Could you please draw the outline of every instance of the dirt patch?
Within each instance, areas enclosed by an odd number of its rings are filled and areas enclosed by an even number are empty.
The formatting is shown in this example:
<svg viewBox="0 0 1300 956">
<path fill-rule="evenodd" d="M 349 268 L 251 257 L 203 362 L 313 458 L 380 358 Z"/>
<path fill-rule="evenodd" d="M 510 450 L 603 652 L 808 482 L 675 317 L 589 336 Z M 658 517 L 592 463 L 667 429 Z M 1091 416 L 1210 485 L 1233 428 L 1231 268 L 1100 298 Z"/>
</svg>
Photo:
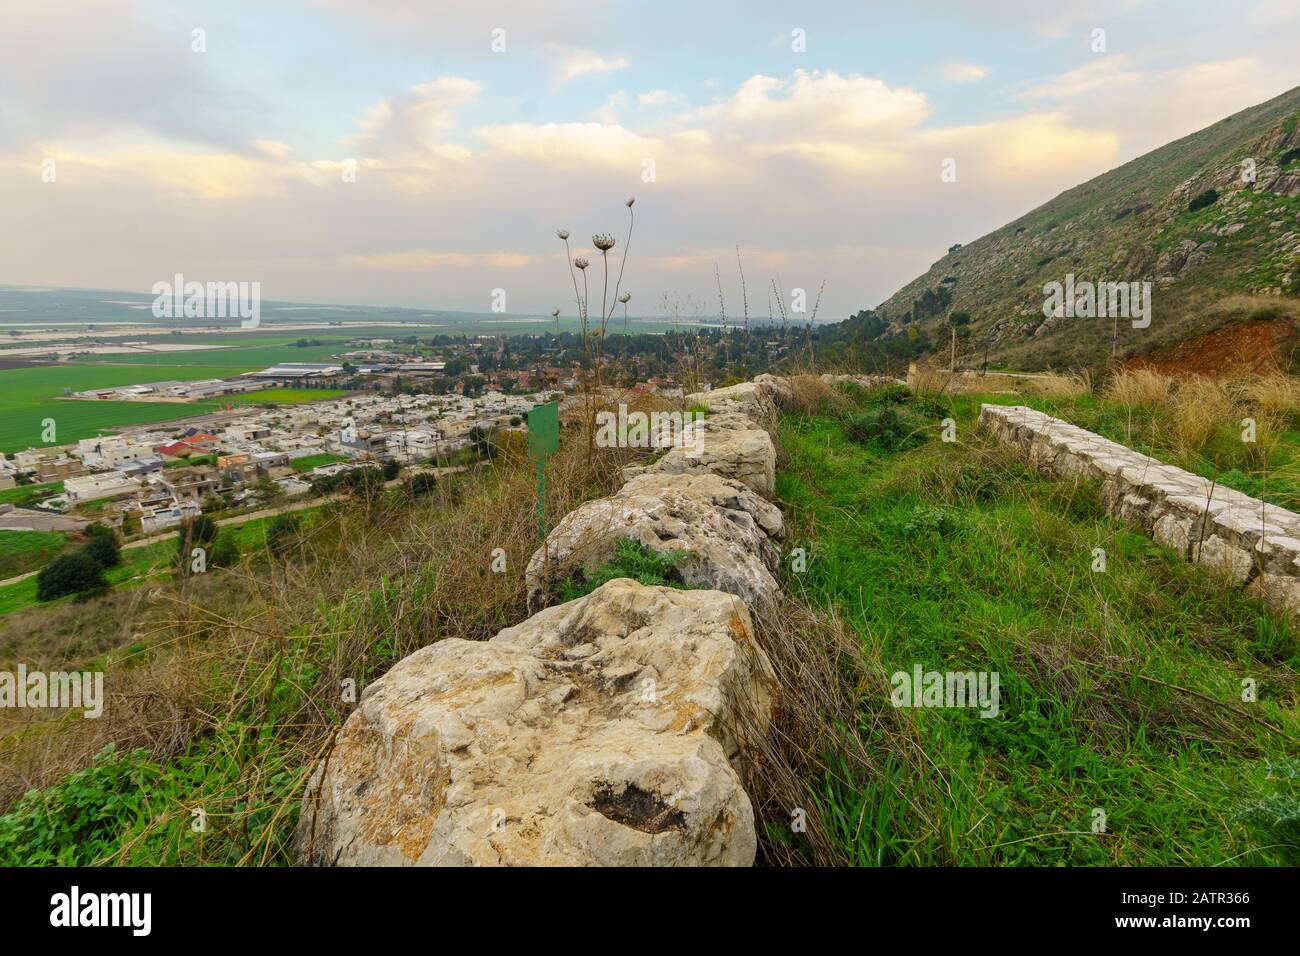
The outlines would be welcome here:
<svg viewBox="0 0 1300 956">
<path fill-rule="evenodd" d="M 1298 335 L 1296 325 L 1289 319 L 1281 318 L 1245 324 L 1235 324 L 1161 348 L 1150 355 L 1130 358 L 1122 366 L 1127 369 L 1145 368 L 1172 375 L 1196 374 L 1213 377 L 1226 377 L 1246 372 L 1263 373 L 1284 367 L 1285 346 L 1294 342 Z"/>
</svg>

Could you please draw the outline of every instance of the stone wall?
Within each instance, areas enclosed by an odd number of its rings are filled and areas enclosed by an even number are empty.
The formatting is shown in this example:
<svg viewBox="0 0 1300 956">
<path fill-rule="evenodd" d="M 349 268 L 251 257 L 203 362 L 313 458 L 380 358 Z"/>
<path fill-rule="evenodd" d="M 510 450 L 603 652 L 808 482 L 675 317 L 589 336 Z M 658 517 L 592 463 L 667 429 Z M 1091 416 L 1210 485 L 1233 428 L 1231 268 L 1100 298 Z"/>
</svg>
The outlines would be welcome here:
<svg viewBox="0 0 1300 956">
<path fill-rule="evenodd" d="M 752 865 L 758 844 L 754 813 L 738 772 L 747 735 L 765 733 L 776 688 L 771 665 L 755 639 L 751 612 L 780 599 L 775 576 L 784 529 L 781 513 L 771 502 L 775 450 L 764 424 L 790 394 L 782 380 L 762 375 L 756 381 L 688 397 L 688 404 L 710 407 L 698 456 L 676 447 L 648 466 L 631 470 L 621 491 L 584 504 L 559 522 L 526 566 L 530 618 L 484 642 L 446 640 L 422 648 L 368 687 L 309 781 L 294 846 L 299 862 L 314 865 Z M 571 602 L 551 607 L 558 582 L 607 564 L 621 540 L 635 541 L 656 552 L 684 554 L 674 571 L 701 590 L 649 587 L 621 578 Z"/>
<path fill-rule="evenodd" d="M 1055 476 L 1096 478 L 1102 481 L 1102 504 L 1107 513 L 1125 520 L 1189 560 L 1204 564 L 1289 614 L 1300 614 L 1300 515 L 1259 500 L 1143 454 L 1061 420 L 1023 406 L 1002 406 L 983 404 L 978 423 L 1006 445 L 1018 451 L 1036 469 Z"/>
</svg>

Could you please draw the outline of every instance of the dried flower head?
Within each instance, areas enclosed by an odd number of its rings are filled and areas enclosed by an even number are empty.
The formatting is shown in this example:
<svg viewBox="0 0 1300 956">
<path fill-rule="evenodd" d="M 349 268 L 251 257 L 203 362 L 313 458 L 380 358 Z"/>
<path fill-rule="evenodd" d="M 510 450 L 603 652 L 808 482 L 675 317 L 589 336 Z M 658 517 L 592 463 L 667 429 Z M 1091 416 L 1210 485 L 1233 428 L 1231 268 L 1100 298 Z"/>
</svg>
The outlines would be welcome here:
<svg viewBox="0 0 1300 956">
<path fill-rule="evenodd" d="M 560 314 L 560 309 L 557 308 L 552 310 L 552 317 L 558 318 Z"/>
<path fill-rule="evenodd" d="M 556 233 L 557 237 L 563 240 L 568 240 L 570 234 L 567 229 L 559 229 Z"/>
<path fill-rule="evenodd" d="M 574 260 L 574 265 L 579 269 L 585 270 L 589 266 L 589 261 L 584 257 L 576 257 Z"/>
<path fill-rule="evenodd" d="M 614 237 L 608 234 L 596 234 L 592 236 L 592 242 L 595 247 L 602 252 L 606 252 L 614 247 L 616 241 Z"/>
<path fill-rule="evenodd" d="M 635 201 L 635 197 L 629 197 L 626 201 L 625 205 L 630 208 L 634 205 Z"/>
<path fill-rule="evenodd" d="M 631 298 L 630 292 L 623 292 L 619 297 L 618 302 L 626 304 Z"/>
</svg>

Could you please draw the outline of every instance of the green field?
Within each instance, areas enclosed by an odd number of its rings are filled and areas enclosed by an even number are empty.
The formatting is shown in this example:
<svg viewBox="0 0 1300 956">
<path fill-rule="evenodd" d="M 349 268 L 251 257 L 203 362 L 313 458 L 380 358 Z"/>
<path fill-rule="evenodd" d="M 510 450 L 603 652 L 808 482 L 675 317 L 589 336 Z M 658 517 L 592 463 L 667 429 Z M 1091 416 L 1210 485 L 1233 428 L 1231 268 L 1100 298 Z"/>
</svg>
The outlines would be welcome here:
<svg viewBox="0 0 1300 956">
<path fill-rule="evenodd" d="M 0 450 L 9 452 L 52 444 L 66 444 L 121 426 L 173 420 L 212 411 L 222 406 L 217 401 L 188 404 L 81 400 L 56 401 L 66 388 L 76 391 L 168 379 L 191 380 L 229 377 L 231 369 L 207 366 L 159 368 L 157 375 L 142 375 L 140 368 L 103 365 L 59 365 L 0 370 Z M 55 420 L 55 442 L 41 441 L 46 418 Z"/>
<path fill-rule="evenodd" d="M 76 365 L 0 370 L 0 451 L 11 452 L 53 444 L 66 444 L 123 426 L 165 422 L 221 410 L 228 405 L 291 404 L 333 398 L 347 393 L 324 389 L 273 389 L 243 397 L 187 403 L 79 400 L 55 400 L 66 386 L 74 391 L 168 379 L 189 380 L 224 377 L 234 374 L 231 370 L 206 366 L 159 368 L 157 375 L 141 375 L 141 369 L 127 366 L 82 366 Z M 53 418 L 56 430 L 54 443 L 43 442 L 44 420 Z"/>
<path fill-rule="evenodd" d="M 21 531 L 0 529 L 0 580 L 23 574 L 41 567 L 61 551 L 66 544 L 66 536 L 59 532 Z"/>
</svg>

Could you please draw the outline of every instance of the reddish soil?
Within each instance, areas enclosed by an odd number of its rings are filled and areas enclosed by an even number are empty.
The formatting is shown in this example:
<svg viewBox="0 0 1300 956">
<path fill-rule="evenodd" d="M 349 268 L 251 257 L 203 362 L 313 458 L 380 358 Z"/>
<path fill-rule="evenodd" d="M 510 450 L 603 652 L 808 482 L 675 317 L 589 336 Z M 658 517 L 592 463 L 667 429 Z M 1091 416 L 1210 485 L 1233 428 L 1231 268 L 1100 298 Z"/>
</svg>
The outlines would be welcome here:
<svg viewBox="0 0 1300 956">
<path fill-rule="evenodd" d="M 1124 368 L 1149 368 L 1168 374 L 1197 374 L 1212 377 L 1224 377 L 1246 372 L 1265 372 L 1282 367 L 1282 345 L 1296 338 L 1297 330 L 1291 321 L 1285 318 L 1244 324 L 1236 324 L 1159 349 L 1147 356 L 1134 357 L 1124 362 Z"/>
</svg>

